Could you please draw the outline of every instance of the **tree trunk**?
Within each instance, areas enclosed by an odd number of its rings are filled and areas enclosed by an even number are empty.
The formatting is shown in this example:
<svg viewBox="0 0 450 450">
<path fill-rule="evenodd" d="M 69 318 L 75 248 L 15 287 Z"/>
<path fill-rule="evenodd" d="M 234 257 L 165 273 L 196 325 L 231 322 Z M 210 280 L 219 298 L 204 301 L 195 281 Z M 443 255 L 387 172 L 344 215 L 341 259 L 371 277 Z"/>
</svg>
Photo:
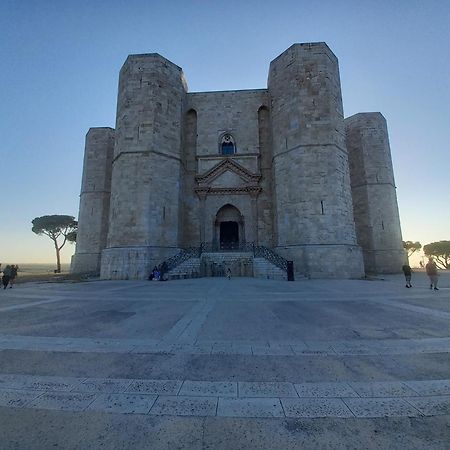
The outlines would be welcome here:
<svg viewBox="0 0 450 450">
<path fill-rule="evenodd" d="M 56 254 L 57 263 L 57 267 L 56 272 L 59 273 L 61 272 L 60 253 L 60 250 L 57 243 L 56 239 L 55 238 L 54 242 Z"/>
</svg>

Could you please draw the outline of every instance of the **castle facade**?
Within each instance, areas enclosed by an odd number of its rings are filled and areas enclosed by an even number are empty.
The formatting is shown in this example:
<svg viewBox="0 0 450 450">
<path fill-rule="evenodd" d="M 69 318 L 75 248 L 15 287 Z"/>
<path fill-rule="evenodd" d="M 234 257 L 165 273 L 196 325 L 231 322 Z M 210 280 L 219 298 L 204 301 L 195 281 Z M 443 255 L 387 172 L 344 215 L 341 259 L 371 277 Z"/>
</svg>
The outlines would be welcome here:
<svg viewBox="0 0 450 450">
<path fill-rule="evenodd" d="M 338 60 L 325 43 L 307 43 L 293 45 L 270 63 L 267 89 L 189 93 L 182 69 L 158 54 L 129 55 L 120 72 L 116 128 L 90 128 L 86 138 L 76 251 L 72 261 L 72 272 L 99 272 L 104 279 L 144 279 L 151 269 L 184 248 L 209 245 L 225 249 L 242 248 L 242 244 L 263 246 L 292 261 L 296 275 L 315 277 L 359 278 L 366 273 L 398 273 L 404 261 L 404 255 L 386 120 L 380 113 L 360 113 L 346 119 L 343 115 Z"/>
</svg>

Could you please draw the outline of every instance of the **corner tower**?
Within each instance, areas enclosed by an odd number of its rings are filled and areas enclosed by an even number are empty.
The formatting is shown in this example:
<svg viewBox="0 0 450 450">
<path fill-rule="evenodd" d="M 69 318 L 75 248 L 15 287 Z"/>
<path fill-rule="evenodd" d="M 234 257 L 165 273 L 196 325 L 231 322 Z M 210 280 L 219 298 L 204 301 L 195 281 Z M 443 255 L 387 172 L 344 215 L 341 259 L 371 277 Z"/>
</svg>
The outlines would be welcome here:
<svg viewBox="0 0 450 450">
<path fill-rule="evenodd" d="M 102 252 L 101 277 L 111 279 L 145 278 L 152 267 L 178 251 L 179 184 L 180 174 L 182 109 L 185 100 L 186 86 L 181 68 L 157 54 L 129 55 L 120 72 L 116 127 L 116 137 L 112 172 L 110 222 L 106 249 Z"/>
<path fill-rule="evenodd" d="M 345 143 L 345 135 L 338 63 L 337 59 L 325 43 L 295 44 L 271 62 L 268 83 L 271 107 L 273 146 L 273 169 L 275 184 L 276 222 L 276 250 L 289 259 L 293 259 L 296 271 L 314 277 L 360 277 L 364 274 L 361 248 L 357 245 L 353 214 L 347 150 Z"/>
<path fill-rule="evenodd" d="M 349 154 L 351 181 L 355 219 L 358 242 L 363 250 L 365 268 L 366 272 L 377 273 L 394 273 L 399 272 L 405 260 L 405 253 L 403 248 L 393 169 L 386 121 L 381 113 L 359 113 L 346 119 L 346 138 Z"/>
<path fill-rule="evenodd" d="M 99 272 L 101 253 L 106 245 L 108 227 L 111 181 L 112 162 L 114 150 L 114 129 L 108 128 L 91 128 L 86 135 L 82 183 L 80 197 L 76 251 L 72 258 L 71 267 L 71 273 Z"/>
</svg>

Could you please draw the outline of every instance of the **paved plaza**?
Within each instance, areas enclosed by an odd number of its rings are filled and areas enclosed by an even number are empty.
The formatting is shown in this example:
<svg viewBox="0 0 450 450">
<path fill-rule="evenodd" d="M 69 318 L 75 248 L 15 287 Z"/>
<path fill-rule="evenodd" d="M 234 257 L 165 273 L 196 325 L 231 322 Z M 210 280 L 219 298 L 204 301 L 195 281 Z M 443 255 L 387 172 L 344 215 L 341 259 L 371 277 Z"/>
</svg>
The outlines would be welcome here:
<svg viewBox="0 0 450 450">
<path fill-rule="evenodd" d="M 450 440 L 450 273 L 442 272 L 439 291 L 431 291 L 424 273 L 413 274 L 413 289 L 405 289 L 402 275 L 370 280 L 304 280 L 291 282 L 243 278 L 210 278 L 157 282 L 129 281 L 96 281 L 81 283 L 28 283 L 0 292 L 0 448 L 143 448 L 158 449 L 311 448 L 448 449 Z"/>
</svg>

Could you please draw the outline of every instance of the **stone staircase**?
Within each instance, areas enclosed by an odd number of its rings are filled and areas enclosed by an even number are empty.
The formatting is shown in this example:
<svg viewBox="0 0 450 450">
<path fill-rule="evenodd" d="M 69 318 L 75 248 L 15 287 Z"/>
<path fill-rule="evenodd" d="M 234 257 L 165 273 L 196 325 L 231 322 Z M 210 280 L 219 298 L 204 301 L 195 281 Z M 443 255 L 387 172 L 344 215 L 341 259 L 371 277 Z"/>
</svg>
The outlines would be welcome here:
<svg viewBox="0 0 450 450">
<path fill-rule="evenodd" d="M 287 280 L 286 272 L 281 269 L 274 264 L 263 257 L 256 257 L 250 252 L 227 252 L 206 252 L 201 254 L 200 257 L 191 257 L 172 269 L 168 271 L 166 276 L 169 280 L 204 277 L 226 277 L 228 267 L 231 271 L 231 277 L 251 277 L 281 280 Z"/>
<path fill-rule="evenodd" d="M 201 257 L 191 257 L 179 265 L 168 271 L 167 276 L 169 280 L 180 279 L 193 278 L 197 278 L 201 276 Z"/>
<path fill-rule="evenodd" d="M 253 276 L 256 278 L 264 278 L 278 280 L 287 280 L 287 273 L 266 259 L 262 257 L 254 257 L 253 262 Z"/>
<path fill-rule="evenodd" d="M 202 271 L 206 277 L 222 276 L 226 276 L 228 268 L 231 270 L 231 276 L 248 277 L 253 277 L 253 254 L 248 252 L 213 252 L 211 253 L 204 253 L 201 255 L 202 263 Z"/>
</svg>

